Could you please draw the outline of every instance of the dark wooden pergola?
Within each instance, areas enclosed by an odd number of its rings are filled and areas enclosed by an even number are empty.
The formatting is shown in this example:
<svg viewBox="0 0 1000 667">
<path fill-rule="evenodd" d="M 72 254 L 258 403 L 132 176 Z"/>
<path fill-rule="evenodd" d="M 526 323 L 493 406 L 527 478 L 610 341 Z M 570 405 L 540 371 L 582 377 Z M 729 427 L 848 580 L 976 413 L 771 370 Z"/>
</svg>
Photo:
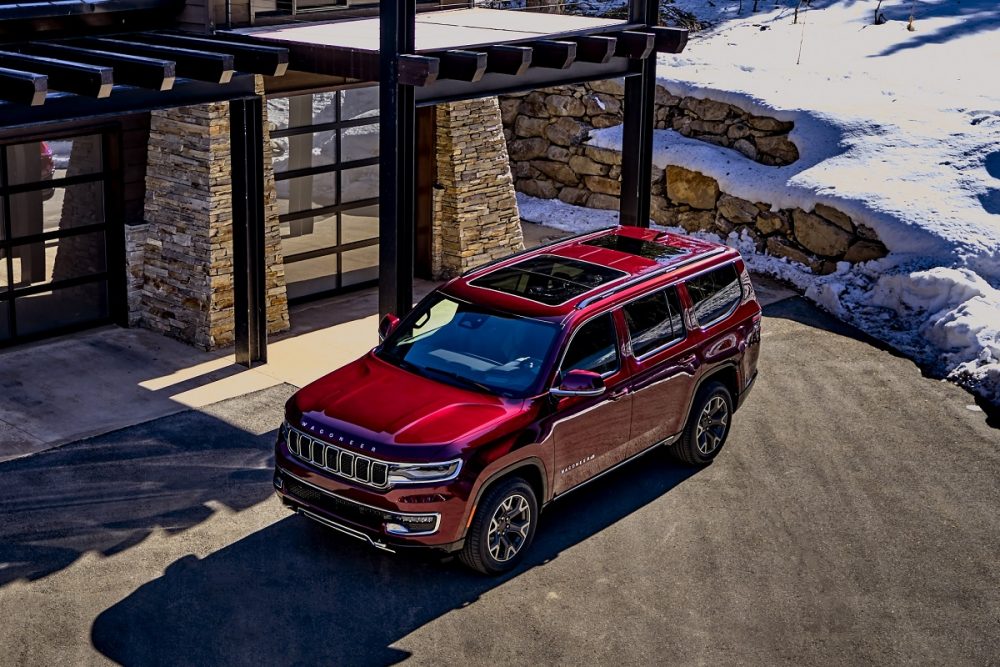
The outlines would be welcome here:
<svg viewBox="0 0 1000 667">
<path fill-rule="evenodd" d="M 687 43 L 687 30 L 659 27 L 657 0 L 630 0 L 627 21 L 507 10 L 465 9 L 415 14 L 415 0 L 383 1 L 380 18 L 250 29 L 227 34 L 250 43 L 280 45 L 289 48 L 291 69 L 380 82 L 380 275 L 379 312 L 403 314 L 412 309 L 416 218 L 416 107 L 623 76 L 625 81 L 621 211 L 621 224 L 647 226 L 649 218 L 656 52 L 679 53 Z"/>
<path fill-rule="evenodd" d="M 212 102 L 229 102 L 231 124 L 234 285 L 237 362 L 246 366 L 266 360 L 266 320 L 264 235 L 263 100 L 255 91 L 253 75 L 282 76 L 288 68 L 289 51 L 282 47 L 246 44 L 216 37 L 204 37 L 168 32 L 137 32 L 68 39 L 0 44 L 0 136 L 20 134 L 39 124 L 80 120 L 106 119 L 137 112 Z"/>
</svg>

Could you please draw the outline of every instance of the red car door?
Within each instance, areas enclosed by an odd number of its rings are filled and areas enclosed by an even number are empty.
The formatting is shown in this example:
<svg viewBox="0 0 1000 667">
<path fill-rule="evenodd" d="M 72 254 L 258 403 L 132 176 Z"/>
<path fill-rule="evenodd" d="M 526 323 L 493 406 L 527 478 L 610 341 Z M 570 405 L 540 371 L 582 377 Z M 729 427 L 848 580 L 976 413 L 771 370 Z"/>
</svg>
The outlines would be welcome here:
<svg viewBox="0 0 1000 667">
<path fill-rule="evenodd" d="M 632 400 L 628 388 L 629 373 L 621 352 L 619 325 L 611 311 L 591 318 L 577 327 L 564 351 L 558 379 L 563 372 L 574 369 L 590 370 L 601 374 L 607 388 L 602 395 L 594 397 L 569 397 L 559 399 L 553 426 L 553 494 L 557 495 L 568 490 L 607 469 L 622 459 L 621 448 L 629 440 L 632 405 Z"/>
</svg>

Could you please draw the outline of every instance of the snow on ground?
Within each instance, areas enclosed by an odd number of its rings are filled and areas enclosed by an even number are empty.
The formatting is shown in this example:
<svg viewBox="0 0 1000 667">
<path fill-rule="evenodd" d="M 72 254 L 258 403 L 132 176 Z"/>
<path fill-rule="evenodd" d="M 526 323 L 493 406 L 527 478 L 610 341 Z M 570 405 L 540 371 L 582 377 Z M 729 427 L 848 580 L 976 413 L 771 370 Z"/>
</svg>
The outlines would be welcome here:
<svg viewBox="0 0 1000 667">
<path fill-rule="evenodd" d="M 683 55 L 660 57 L 659 82 L 676 95 L 706 96 L 753 112 L 796 122 L 792 137 L 802 157 L 787 168 L 758 165 L 732 150 L 685 138 L 669 130 L 656 131 L 654 160 L 659 167 L 674 163 L 715 177 L 727 193 L 780 208 L 797 206 L 809 210 L 817 203 L 830 204 L 875 230 L 891 252 L 888 257 L 855 267 L 843 263 L 832 276 L 815 276 L 780 258 L 757 256 L 747 239 L 730 238 L 754 269 L 789 280 L 824 308 L 916 359 L 933 372 L 962 383 L 994 404 L 1000 404 L 1000 83 L 1000 4 L 995 0 L 888 0 L 881 4 L 888 22 L 873 26 L 875 2 L 813 0 L 794 25 L 791 9 L 762 2 L 770 11 L 733 18 L 734 2 L 714 2 L 717 28 L 694 36 Z M 525 219 L 564 228 L 604 226 L 614 219 L 614 214 L 519 197 Z M 591 142 L 605 147 L 620 147 L 621 127 L 591 132 Z M 698 0 L 683 0 L 684 8 L 697 10 Z M 906 30 L 912 6 L 914 31 Z"/>
</svg>

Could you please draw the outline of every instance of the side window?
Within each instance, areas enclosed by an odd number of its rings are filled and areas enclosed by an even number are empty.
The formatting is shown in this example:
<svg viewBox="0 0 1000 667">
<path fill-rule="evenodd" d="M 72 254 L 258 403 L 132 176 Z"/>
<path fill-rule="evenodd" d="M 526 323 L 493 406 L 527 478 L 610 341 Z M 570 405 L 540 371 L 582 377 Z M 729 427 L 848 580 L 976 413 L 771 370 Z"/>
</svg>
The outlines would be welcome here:
<svg viewBox="0 0 1000 667">
<path fill-rule="evenodd" d="M 562 365 L 562 372 L 577 369 L 593 371 L 603 375 L 619 369 L 619 358 L 617 346 L 617 339 L 611 314 L 607 313 L 592 319 L 579 328 L 573 336 Z"/>
<path fill-rule="evenodd" d="M 685 332 L 681 314 L 681 310 L 675 288 L 672 287 L 659 291 L 625 305 L 623 310 L 630 334 L 633 353 L 637 358 L 655 349 L 684 338 Z"/>
<path fill-rule="evenodd" d="M 693 313 L 697 322 L 702 326 L 710 323 L 726 314 L 740 301 L 742 294 L 739 277 L 733 264 L 730 264 L 687 281 L 687 288 L 693 304 Z"/>
</svg>

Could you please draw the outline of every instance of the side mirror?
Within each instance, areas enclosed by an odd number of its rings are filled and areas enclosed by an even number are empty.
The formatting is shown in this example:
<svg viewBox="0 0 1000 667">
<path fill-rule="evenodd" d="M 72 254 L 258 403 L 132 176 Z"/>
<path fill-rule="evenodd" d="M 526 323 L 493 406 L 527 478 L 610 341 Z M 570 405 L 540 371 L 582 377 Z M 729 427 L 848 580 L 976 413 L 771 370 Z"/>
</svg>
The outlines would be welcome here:
<svg viewBox="0 0 1000 667">
<path fill-rule="evenodd" d="M 387 337 L 395 330 L 401 319 L 390 313 L 384 316 L 379 323 L 378 332 L 380 342 L 384 342 Z"/>
<path fill-rule="evenodd" d="M 599 374 L 592 371 L 574 369 L 565 373 L 559 386 L 551 389 L 550 394 L 555 397 L 590 396 L 597 396 L 603 394 L 606 388 L 603 378 Z"/>
</svg>

